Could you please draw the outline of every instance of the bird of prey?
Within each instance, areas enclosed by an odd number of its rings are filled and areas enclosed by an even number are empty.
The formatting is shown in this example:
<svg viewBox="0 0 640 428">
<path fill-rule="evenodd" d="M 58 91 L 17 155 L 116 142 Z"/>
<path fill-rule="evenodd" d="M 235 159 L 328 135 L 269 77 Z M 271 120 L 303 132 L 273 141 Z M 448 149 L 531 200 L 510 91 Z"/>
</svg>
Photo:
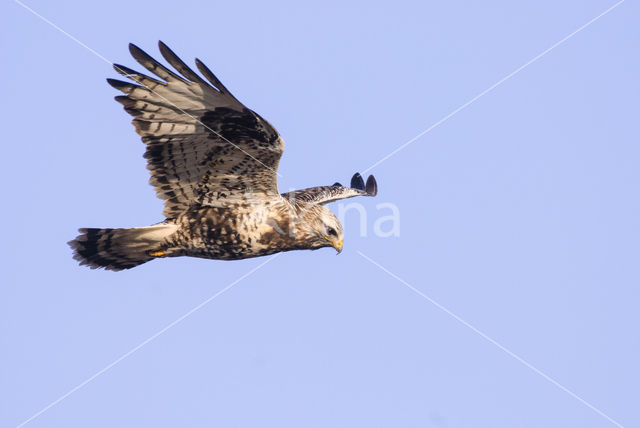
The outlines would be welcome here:
<svg viewBox="0 0 640 428">
<path fill-rule="evenodd" d="M 80 265 L 117 271 L 134 267 L 156 258 L 186 256 L 225 260 L 243 259 L 292 250 L 332 247 L 341 252 L 343 244 L 343 228 L 333 213 L 323 205 L 337 200 L 358 196 L 376 196 L 378 186 L 372 175 L 366 181 L 356 172 L 348 188 L 339 184 L 316 187 L 280 194 L 277 185 L 277 168 L 284 149 L 283 139 L 270 123 L 238 101 L 200 60 L 194 60 L 203 78 L 191 69 L 163 43 L 159 41 L 159 49 L 164 58 L 176 71 L 171 70 L 134 45 L 129 45 L 130 54 L 155 77 L 148 76 L 121 65 L 113 65 L 116 71 L 135 83 L 107 78 L 109 84 L 125 94 L 115 98 L 133 118 L 132 122 L 146 147 L 145 157 L 151 174 L 150 183 L 164 202 L 164 221 L 151 226 L 131 228 L 79 228 L 80 235 L 69 242 Z"/>
</svg>

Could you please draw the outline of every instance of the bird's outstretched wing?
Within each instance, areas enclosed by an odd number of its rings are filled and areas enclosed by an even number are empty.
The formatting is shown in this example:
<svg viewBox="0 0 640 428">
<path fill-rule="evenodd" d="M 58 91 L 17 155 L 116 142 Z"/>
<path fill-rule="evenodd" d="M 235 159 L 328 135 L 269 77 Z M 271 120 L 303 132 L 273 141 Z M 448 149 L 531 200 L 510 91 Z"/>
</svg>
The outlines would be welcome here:
<svg viewBox="0 0 640 428">
<path fill-rule="evenodd" d="M 120 65 L 114 65 L 115 70 L 138 84 L 111 79 L 107 81 L 113 86 L 127 95 L 115 97 L 133 117 L 133 124 L 146 146 L 145 156 L 151 175 L 150 182 L 165 205 L 163 214 L 170 219 L 194 205 L 221 206 L 245 200 L 250 193 L 251 197 L 266 198 L 277 195 L 277 167 L 285 145 L 277 131 L 265 120 L 238 101 L 200 60 L 196 59 L 197 67 L 208 82 L 187 66 L 164 43 L 159 42 L 160 52 L 165 59 L 180 75 L 164 66 L 133 44 L 128 45 L 132 56 L 144 67 L 157 77 L 150 77 Z"/>
<path fill-rule="evenodd" d="M 365 183 L 360 174 L 356 172 L 351 180 L 350 187 L 344 187 L 339 182 L 331 186 L 321 186 L 298 190 L 282 194 L 282 197 L 293 203 L 305 203 L 326 204 L 337 200 L 360 196 L 376 196 L 377 192 L 377 184 L 373 175 L 370 175 Z"/>
</svg>

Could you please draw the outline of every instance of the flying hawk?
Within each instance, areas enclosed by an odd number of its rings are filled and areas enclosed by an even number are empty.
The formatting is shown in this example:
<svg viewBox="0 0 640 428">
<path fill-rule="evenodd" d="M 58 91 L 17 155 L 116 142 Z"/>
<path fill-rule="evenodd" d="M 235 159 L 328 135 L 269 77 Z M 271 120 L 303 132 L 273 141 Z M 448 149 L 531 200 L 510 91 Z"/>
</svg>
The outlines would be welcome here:
<svg viewBox="0 0 640 428">
<path fill-rule="evenodd" d="M 151 174 L 150 183 L 164 202 L 164 221 L 151 226 L 132 228 L 83 228 L 80 235 L 69 243 L 81 265 L 112 270 L 129 269 L 156 258 L 186 256 L 225 260 L 241 259 L 300 249 L 317 249 L 330 246 L 341 252 L 343 243 L 343 228 L 333 213 L 323 205 L 344 198 L 377 195 L 377 183 L 372 175 L 365 182 L 357 172 L 353 177 L 349 188 L 338 183 L 280 194 L 277 185 L 277 168 L 284 149 L 284 141 L 271 124 L 237 100 L 200 60 L 195 60 L 197 67 L 207 81 L 191 69 L 163 43 L 159 41 L 159 49 L 165 59 L 178 73 L 166 67 L 133 44 L 129 45 L 130 53 L 145 68 L 158 77 L 150 77 L 121 65 L 114 65 L 115 70 L 137 84 L 107 78 L 108 83 L 125 94 L 115 98 L 133 118 L 132 122 L 146 147 L 145 157 Z"/>
</svg>

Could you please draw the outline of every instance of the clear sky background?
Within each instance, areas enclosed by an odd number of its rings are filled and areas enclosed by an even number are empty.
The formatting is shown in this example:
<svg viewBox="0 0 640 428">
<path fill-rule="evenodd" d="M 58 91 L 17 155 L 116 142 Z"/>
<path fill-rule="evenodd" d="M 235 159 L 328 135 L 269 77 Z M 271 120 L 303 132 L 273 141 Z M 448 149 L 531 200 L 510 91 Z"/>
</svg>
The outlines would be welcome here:
<svg viewBox="0 0 640 428">
<path fill-rule="evenodd" d="M 371 171 L 379 182 L 379 197 L 360 201 L 367 210 L 367 237 L 360 237 L 357 213 L 347 214 L 345 249 L 338 258 L 332 249 L 282 254 L 25 425 L 29 427 L 323 427 L 435 427 L 440 428 L 615 427 L 611 422 L 359 255 L 365 254 L 625 427 L 640 427 L 640 215 L 639 188 L 640 7 L 628 0 Z M 272 122 L 288 144 L 281 165 L 281 190 L 347 181 L 355 171 L 362 171 L 613 5 L 616 1 L 322 2 L 314 6 L 293 2 L 54 2 L 31 0 L 26 4 L 109 60 L 134 67 L 126 45 L 132 41 L 156 57 L 160 38 L 189 63 L 200 57 L 239 99 Z M 104 78 L 117 76 L 108 63 L 10 0 L 1 2 L 2 225 L 0 307 L 0 427 L 15 427 L 267 259 L 226 262 L 184 258 L 152 262 L 127 272 L 92 271 L 76 264 L 67 245 L 78 227 L 139 226 L 161 221 L 161 203 L 148 185 L 142 145 Z M 390 201 L 400 209 L 400 237 L 375 237 L 373 222 L 389 212 L 376 206 Z"/>
</svg>

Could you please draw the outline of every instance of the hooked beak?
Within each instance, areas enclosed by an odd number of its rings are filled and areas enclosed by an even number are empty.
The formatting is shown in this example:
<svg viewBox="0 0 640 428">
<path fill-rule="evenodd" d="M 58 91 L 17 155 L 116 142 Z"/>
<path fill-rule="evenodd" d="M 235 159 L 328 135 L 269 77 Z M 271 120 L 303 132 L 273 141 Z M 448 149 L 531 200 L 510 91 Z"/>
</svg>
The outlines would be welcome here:
<svg viewBox="0 0 640 428">
<path fill-rule="evenodd" d="M 328 238 L 330 237 L 325 237 L 325 238 L 332 246 L 337 252 L 337 254 L 340 254 L 342 250 L 343 246 L 343 241 L 341 240 L 337 242 L 330 239 Z"/>
</svg>

